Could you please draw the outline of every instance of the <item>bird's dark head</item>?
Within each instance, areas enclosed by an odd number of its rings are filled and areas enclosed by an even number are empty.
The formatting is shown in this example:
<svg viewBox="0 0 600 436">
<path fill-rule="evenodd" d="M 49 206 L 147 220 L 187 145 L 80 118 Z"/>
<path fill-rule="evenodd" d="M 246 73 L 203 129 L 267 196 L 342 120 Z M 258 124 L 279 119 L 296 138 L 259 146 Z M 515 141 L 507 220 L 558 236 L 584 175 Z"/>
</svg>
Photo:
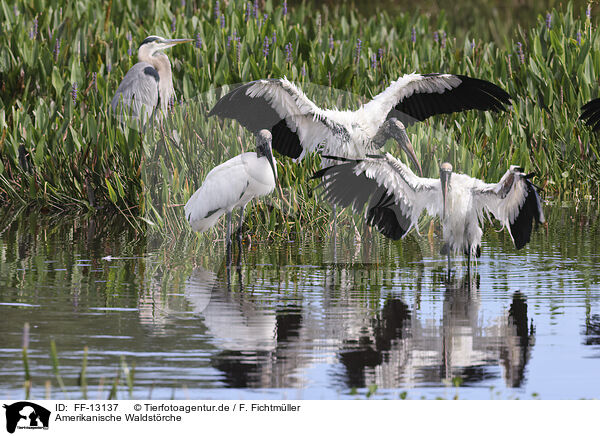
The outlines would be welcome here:
<svg viewBox="0 0 600 436">
<path fill-rule="evenodd" d="M 443 218 L 445 218 L 446 213 L 447 195 L 450 185 L 450 180 L 453 169 L 451 163 L 445 162 L 440 165 L 440 176 L 441 186 L 443 201 Z"/>
<path fill-rule="evenodd" d="M 272 151 L 272 135 L 270 131 L 265 129 L 261 129 L 256 136 L 256 152 L 258 157 L 266 157 L 273 171 L 274 177 L 277 181 L 277 176 L 276 163 L 273 156 Z"/>
<path fill-rule="evenodd" d="M 384 135 L 386 135 L 386 139 L 391 137 L 395 139 L 418 170 L 420 176 L 423 177 L 422 169 L 411 142 L 406 132 L 404 124 L 396 118 L 392 117 L 385 122 L 382 127 Z"/>
<path fill-rule="evenodd" d="M 173 46 L 181 43 L 190 42 L 194 39 L 168 39 L 155 35 L 151 35 L 144 39 L 139 48 L 138 53 L 147 55 L 148 56 L 152 56 L 156 53 Z"/>
</svg>

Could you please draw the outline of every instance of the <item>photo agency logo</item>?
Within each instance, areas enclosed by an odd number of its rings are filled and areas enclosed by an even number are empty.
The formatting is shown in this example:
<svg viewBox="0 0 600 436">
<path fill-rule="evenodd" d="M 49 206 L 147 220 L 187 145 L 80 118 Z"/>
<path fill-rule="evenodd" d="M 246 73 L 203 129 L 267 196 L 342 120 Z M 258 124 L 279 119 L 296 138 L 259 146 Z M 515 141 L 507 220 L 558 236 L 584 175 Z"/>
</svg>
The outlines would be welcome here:
<svg viewBox="0 0 600 436">
<path fill-rule="evenodd" d="M 34 403 L 25 401 L 21 401 L 8 405 L 4 405 L 6 417 L 6 429 L 8 433 L 14 433 L 16 429 L 23 430 L 36 430 L 40 429 L 47 430 L 49 427 L 50 411 L 43 407 Z"/>
</svg>

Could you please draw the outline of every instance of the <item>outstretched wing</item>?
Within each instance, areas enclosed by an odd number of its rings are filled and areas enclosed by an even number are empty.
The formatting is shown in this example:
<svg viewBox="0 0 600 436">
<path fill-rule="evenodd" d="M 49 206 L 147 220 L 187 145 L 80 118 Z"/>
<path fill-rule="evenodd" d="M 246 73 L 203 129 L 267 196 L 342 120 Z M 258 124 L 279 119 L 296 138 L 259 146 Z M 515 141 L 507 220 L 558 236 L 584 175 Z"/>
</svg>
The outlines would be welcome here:
<svg viewBox="0 0 600 436">
<path fill-rule="evenodd" d="M 474 109 L 485 111 L 490 110 L 496 112 L 506 110 L 505 105 L 510 105 L 510 95 L 500 87 L 490 82 L 462 75 L 444 74 L 437 73 L 431 74 L 418 74 L 414 73 L 402 76 L 385 90 L 376 96 L 365 107 L 371 116 L 376 117 L 376 121 L 380 123 L 384 120 L 393 116 L 399 119 L 406 125 L 413 124 L 415 120 L 422 121 L 433 115 L 451 113 Z"/>
<path fill-rule="evenodd" d="M 299 89 L 292 83 L 284 79 L 263 79 L 245 84 L 231 91 L 219 100 L 210 112 L 209 116 L 217 115 L 221 117 L 235 119 L 252 132 L 256 133 L 262 129 L 270 130 L 273 138 L 272 147 L 280 153 L 295 159 L 303 157 L 305 152 L 317 150 L 318 145 L 327 141 L 335 140 L 335 136 L 343 134 L 345 128 L 328 117 L 325 111 L 318 107 Z"/>
<path fill-rule="evenodd" d="M 144 62 L 139 62 L 132 67 L 127 73 L 120 84 L 111 102 L 112 110 L 122 115 L 130 115 L 135 118 L 139 118 L 145 121 L 150 118 L 158 104 L 159 98 L 159 92 L 158 88 L 159 76 L 155 68 L 148 63 Z M 117 111 L 118 105 L 122 105 L 119 111 Z"/>
<path fill-rule="evenodd" d="M 367 223 L 377 228 L 384 236 L 396 240 L 401 238 L 416 224 L 423 210 L 427 209 L 432 214 L 436 214 L 441 203 L 441 193 L 439 180 L 418 177 L 404 164 L 388 153 L 384 156 L 370 157 L 360 160 L 340 159 L 343 163 L 325 168 L 315 173 L 314 178 L 324 177 L 320 185 L 327 200 L 342 207 L 351 206 L 356 213 L 360 213 L 366 205 Z M 337 158 L 327 156 L 331 159 Z"/>
<path fill-rule="evenodd" d="M 590 101 L 581 107 L 582 111 L 581 118 L 584 119 L 587 125 L 592 128 L 593 131 L 597 131 L 600 130 L 600 98 L 597 98 Z"/>
<path fill-rule="evenodd" d="M 480 210 L 485 209 L 490 212 L 508 229 L 516 249 L 520 249 L 529 243 L 534 221 L 539 225 L 545 221 L 540 197 L 533 183 L 529 180 L 534 173 L 525 174 L 520 167 L 512 165 L 497 184 L 489 184 L 483 183 L 473 188 L 473 196 Z"/>
</svg>

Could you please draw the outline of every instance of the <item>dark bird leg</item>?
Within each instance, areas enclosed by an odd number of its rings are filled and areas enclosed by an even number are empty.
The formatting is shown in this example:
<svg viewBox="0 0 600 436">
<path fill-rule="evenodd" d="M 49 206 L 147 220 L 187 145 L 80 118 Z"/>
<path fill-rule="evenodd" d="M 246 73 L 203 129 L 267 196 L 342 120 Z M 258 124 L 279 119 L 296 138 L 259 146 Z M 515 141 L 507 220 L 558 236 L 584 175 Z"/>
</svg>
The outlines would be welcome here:
<svg viewBox="0 0 600 436">
<path fill-rule="evenodd" d="M 227 222 L 226 227 L 227 225 L 226 236 L 226 248 L 227 264 L 227 268 L 229 269 L 231 265 L 231 212 L 227 212 Z"/>
<path fill-rule="evenodd" d="M 242 238 L 242 230 L 244 217 L 245 205 L 241 207 L 241 209 L 238 226 L 237 235 L 239 245 L 241 246 Z"/>
<path fill-rule="evenodd" d="M 238 257 L 236 264 L 237 268 L 239 269 L 241 268 L 242 246 L 242 231 L 245 206 L 245 204 L 241 209 L 240 213 L 239 222 L 239 226 L 237 232 Z"/>
<path fill-rule="evenodd" d="M 471 269 L 471 251 L 469 247 L 467 250 L 467 272 L 469 277 L 470 277 Z"/>
<path fill-rule="evenodd" d="M 447 257 L 448 281 L 450 281 L 451 277 L 451 259 L 450 250 L 450 246 L 448 243 L 447 256 Z"/>
</svg>

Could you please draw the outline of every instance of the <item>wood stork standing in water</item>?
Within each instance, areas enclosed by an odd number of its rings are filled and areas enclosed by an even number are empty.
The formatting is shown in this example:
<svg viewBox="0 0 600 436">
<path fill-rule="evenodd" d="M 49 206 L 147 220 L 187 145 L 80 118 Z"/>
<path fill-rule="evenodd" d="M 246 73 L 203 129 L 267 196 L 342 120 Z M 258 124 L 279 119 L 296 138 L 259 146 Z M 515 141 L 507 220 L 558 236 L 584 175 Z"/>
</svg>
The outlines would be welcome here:
<svg viewBox="0 0 600 436">
<path fill-rule="evenodd" d="M 206 177 L 202 185 L 190 198 L 184 207 L 185 216 L 194 231 L 203 232 L 214 226 L 222 214 L 227 214 L 227 230 L 226 243 L 229 250 L 231 237 L 231 215 L 234 208 L 241 207 L 238 231 L 238 237 L 240 241 L 245 207 L 252 199 L 270 194 L 275 188 L 277 176 L 276 162 L 273 157 L 271 148 L 272 136 L 268 130 L 260 130 L 256 138 L 256 152 L 246 152 L 234 157 L 211 170 Z"/>
<path fill-rule="evenodd" d="M 273 149 L 294 159 L 302 159 L 306 152 L 321 150 L 326 154 L 349 158 L 362 158 L 383 146 L 387 140 L 400 134 L 395 118 L 406 124 L 417 120 L 421 121 L 435 114 L 450 113 L 473 109 L 499 111 L 505 111 L 505 105 L 510 105 L 510 95 L 496 85 L 486 81 L 461 75 L 437 74 L 408 74 L 391 83 L 388 88 L 354 111 L 323 109 L 317 106 L 297 87 L 286 79 L 264 79 L 245 84 L 231 91 L 219 100 L 208 115 L 235 119 L 248 129 L 254 132 L 264 129 L 271 130 L 273 137 Z M 410 143 L 403 147 L 421 174 L 421 168 L 414 150 L 406 148 Z"/>
<path fill-rule="evenodd" d="M 175 95 L 172 79 L 171 65 L 167 55 L 162 51 L 177 44 L 194 41 L 190 39 L 166 39 L 159 36 L 147 36 L 138 49 L 138 62 L 129 70 L 121 82 L 111 102 L 112 110 L 116 111 L 119 103 L 123 105 L 122 111 L 126 114 L 131 114 L 132 117 L 140 119 L 143 123 L 150 119 L 160 103 L 160 108 L 165 114 L 170 101 Z"/>
<path fill-rule="evenodd" d="M 600 98 L 597 98 L 590 101 L 581 107 L 582 111 L 581 118 L 584 119 L 587 125 L 592 128 L 593 131 L 597 131 L 600 130 Z"/>
<path fill-rule="evenodd" d="M 321 184 L 326 200 L 343 207 L 352 206 L 355 212 L 360 212 L 366 204 L 366 221 L 387 237 L 396 240 L 404 236 L 412 227 L 417 225 L 419 217 L 424 209 L 431 215 L 440 217 L 443 229 L 444 246 L 441 254 L 447 254 L 449 270 L 451 253 L 463 253 L 468 256 L 469 266 L 472 255 L 479 256 L 482 233 L 481 225 L 486 215 L 492 214 L 508 230 L 516 249 L 524 247 L 530 240 L 533 221 L 543 224 L 544 218 L 540 197 L 530 179 L 534 173 L 524 174 L 522 168 L 512 165 L 498 183 L 487 183 L 466 175 L 452 172 L 452 166 L 447 162 L 440 165 L 440 179 L 418 177 L 401 161 L 387 153 L 381 156 L 372 156 L 360 159 L 337 158 L 343 163 L 325 168 L 315 174 L 314 178 L 323 177 Z"/>
</svg>

